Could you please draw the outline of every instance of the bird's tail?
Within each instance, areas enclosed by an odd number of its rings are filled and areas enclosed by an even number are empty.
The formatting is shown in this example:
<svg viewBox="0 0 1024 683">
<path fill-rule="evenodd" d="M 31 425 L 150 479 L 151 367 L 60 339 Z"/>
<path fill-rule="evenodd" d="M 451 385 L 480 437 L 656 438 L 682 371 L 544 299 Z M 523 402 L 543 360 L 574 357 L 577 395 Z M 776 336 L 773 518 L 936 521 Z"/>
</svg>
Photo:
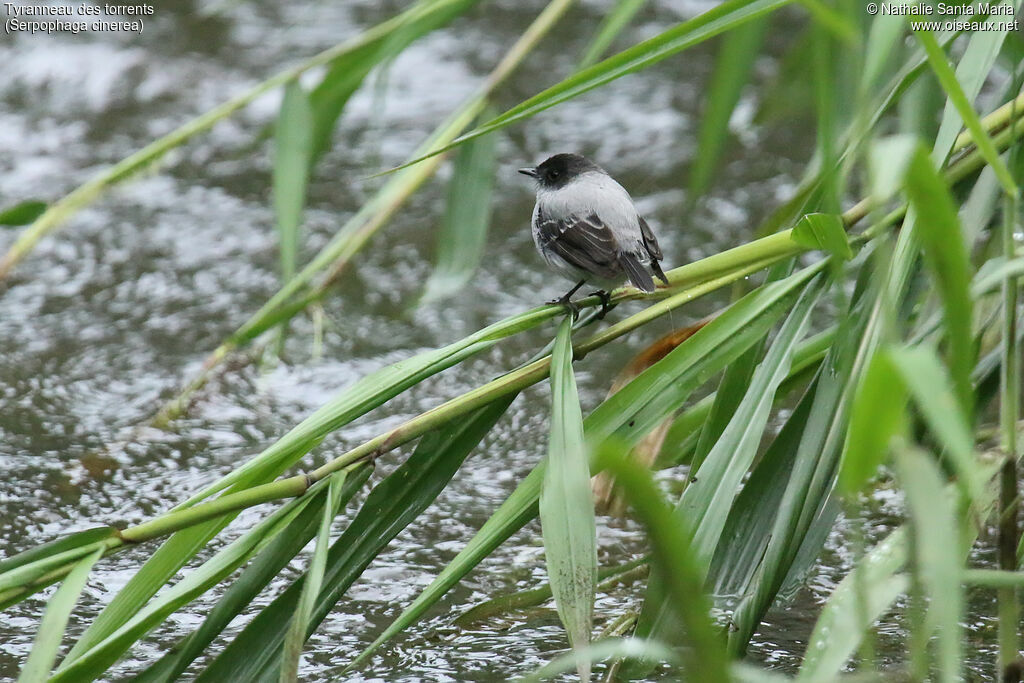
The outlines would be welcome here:
<svg viewBox="0 0 1024 683">
<path fill-rule="evenodd" d="M 627 275 L 631 283 L 640 290 L 650 293 L 655 291 L 655 285 L 652 277 L 634 255 L 629 253 L 619 253 L 618 258 L 619 263 Z"/>
</svg>

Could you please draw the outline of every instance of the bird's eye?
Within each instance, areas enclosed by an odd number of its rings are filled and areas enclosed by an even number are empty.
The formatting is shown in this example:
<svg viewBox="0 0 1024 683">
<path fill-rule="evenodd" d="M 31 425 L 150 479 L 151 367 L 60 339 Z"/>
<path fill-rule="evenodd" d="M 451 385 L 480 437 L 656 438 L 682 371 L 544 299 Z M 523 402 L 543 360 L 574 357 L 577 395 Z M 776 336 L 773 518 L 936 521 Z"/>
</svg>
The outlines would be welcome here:
<svg viewBox="0 0 1024 683">
<path fill-rule="evenodd" d="M 557 170 L 553 170 L 549 172 L 549 177 L 552 179 L 557 179 L 560 174 Z"/>
</svg>

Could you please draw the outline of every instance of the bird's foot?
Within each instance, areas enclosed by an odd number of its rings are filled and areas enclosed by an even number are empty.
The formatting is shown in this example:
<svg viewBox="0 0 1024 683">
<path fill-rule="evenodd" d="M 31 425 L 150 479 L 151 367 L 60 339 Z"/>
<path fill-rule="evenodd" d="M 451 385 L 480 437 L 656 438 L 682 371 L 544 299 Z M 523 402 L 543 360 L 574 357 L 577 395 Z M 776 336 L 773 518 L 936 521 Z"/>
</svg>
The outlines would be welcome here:
<svg viewBox="0 0 1024 683">
<path fill-rule="evenodd" d="M 548 301 L 547 304 L 552 305 L 562 305 L 572 317 L 574 321 L 579 318 L 579 306 L 574 303 L 570 300 L 570 293 L 562 297 Z"/>
<path fill-rule="evenodd" d="M 588 294 L 591 296 L 598 296 L 601 301 L 601 309 L 597 316 L 597 320 L 601 320 L 618 304 L 612 304 L 610 300 L 610 293 L 604 290 L 598 290 Z"/>
</svg>

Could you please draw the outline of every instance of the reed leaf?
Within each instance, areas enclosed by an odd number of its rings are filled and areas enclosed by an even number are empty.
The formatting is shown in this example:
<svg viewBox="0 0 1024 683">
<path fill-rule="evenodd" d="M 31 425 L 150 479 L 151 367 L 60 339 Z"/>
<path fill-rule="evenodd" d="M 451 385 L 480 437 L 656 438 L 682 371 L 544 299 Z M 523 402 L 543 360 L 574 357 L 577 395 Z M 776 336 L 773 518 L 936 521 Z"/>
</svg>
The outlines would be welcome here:
<svg viewBox="0 0 1024 683">
<path fill-rule="evenodd" d="M 637 414 L 650 400 L 653 404 L 646 421 L 656 424 L 680 405 L 695 387 L 707 380 L 748 349 L 782 314 L 803 285 L 822 267 L 823 263 L 752 293 L 715 319 L 664 358 L 607 399 L 584 420 L 584 432 L 588 444 L 599 444 L 613 435 L 624 444 L 643 435 L 627 424 L 632 420 L 640 421 Z M 496 547 L 537 515 L 537 505 L 543 474 L 543 468 L 534 468 L 460 552 L 383 633 L 354 659 L 349 669 L 364 661 L 371 653 L 413 623 L 431 606 Z M 671 399 L 662 395 L 669 387 L 676 393 Z M 576 347 L 577 356 L 588 344 L 584 342 Z"/>
<path fill-rule="evenodd" d="M 896 573 L 906 564 L 906 530 L 901 528 L 891 534 L 874 548 L 857 566 L 853 568 L 832 592 L 816 622 L 796 680 L 804 682 L 820 682 L 836 680 L 847 661 L 861 641 L 863 635 L 900 595 L 906 592 L 909 585 L 908 575 Z"/>
<path fill-rule="evenodd" d="M 317 533 L 323 514 L 323 507 L 318 501 L 311 505 L 306 505 L 284 529 L 249 564 L 218 600 L 198 629 L 186 636 L 163 657 L 145 670 L 136 678 L 140 683 L 170 683 L 178 679 L 187 668 L 234 619 L 248 608 L 252 602 L 281 571 L 289 564 Z M 348 501 L 365 483 L 372 472 L 372 467 L 362 466 L 350 470 L 345 477 L 345 487 L 340 496 L 342 501 Z"/>
<path fill-rule="evenodd" d="M 898 380 L 897 373 L 888 354 L 877 352 L 873 357 L 857 389 L 852 403 L 849 435 L 841 464 L 838 480 L 838 488 L 845 496 L 854 496 L 860 492 L 885 459 L 891 439 L 896 435 L 905 433 L 907 423 L 905 413 L 906 404 L 909 398 L 905 384 Z"/>
<path fill-rule="evenodd" d="M 907 195 L 918 216 L 914 234 L 920 242 L 926 263 L 931 272 L 943 303 L 951 367 L 961 406 L 968 411 L 972 410 L 974 397 L 969 376 L 977 360 L 972 331 L 972 306 L 969 289 L 972 274 L 971 267 L 953 200 L 923 150 L 919 150 L 909 166 L 906 182 Z"/>
<path fill-rule="evenodd" d="M 763 436 L 778 387 L 788 374 L 794 351 L 806 327 L 811 311 L 821 292 L 821 275 L 805 287 L 764 358 L 753 374 L 748 388 L 725 428 L 689 483 L 673 512 L 673 522 L 687 524 L 693 531 L 691 551 L 702 574 L 706 573 L 741 482 L 751 465 Z M 656 581 L 651 581 L 637 628 L 644 637 L 675 642 L 676 638 L 667 619 L 667 607 L 662 598 L 665 588 Z"/>
<path fill-rule="evenodd" d="M 357 515 L 329 550 L 322 588 L 318 594 L 309 619 L 305 637 L 310 635 L 348 588 L 392 539 L 436 499 L 464 460 L 510 405 L 515 395 L 492 402 L 467 418 L 428 434 L 420 443 L 410 458 L 373 489 Z M 288 627 L 288 615 L 294 612 L 305 581 L 301 577 L 256 616 L 213 661 L 197 680 L 203 681 L 254 680 L 260 677 L 275 677 Z"/>
<path fill-rule="evenodd" d="M 610 659 L 641 660 L 652 663 L 664 662 L 676 664 L 681 662 L 677 654 L 670 648 L 654 641 L 631 638 L 606 638 L 591 644 L 579 650 L 575 650 L 560 656 L 528 675 L 516 680 L 522 683 L 537 683 L 555 678 L 576 668 L 579 661 L 584 658 L 588 661 L 601 661 Z"/>
<path fill-rule="evenodd" d="M 551 370 L 552 406 L 549 445 L 539 499 L 539 510 L 549 577 L 557 609 L 572 646 L 577 652 L 590 641 L 593 624 L 593 614 L 597 577 L 597 554 L 596 525 L 590 485 L 590 474 L 584 438 L 583 420 L 572 367 L 573 355 L 571 337 L 572 320 L 568 316 L 559 327 L 553 352 Z M 585 657 L 578 657 L 577 671 L 582 682 L 590 680 L 591 664 Z"/>
<path fill-rule="evenodd" d="M 47 203 L 39 200 L 27 200 L 14 205 L 0 210 L 0 227 L 16 227 L 32 223 L 47 209 Z"/>
<path fill-rule="evenodd" d="M 103 549 L 99 547 L 75 565 L 52 598 L 48 601 L 46 609 L 41 619 L 37 634 L 26 662 L 18 678 L 19 683 L 28 683 L 47 680 L 55 662 L 60 644 L 70 615 L 82 592 L 92 568 L 102 555 Z"/>
<path fill-rule="evenodd" d="M 446 213 L 437 239 L 437 254 L 435 268 L 427 281 L 421 303 L 437 301 L 460 293 L 471 280 L 483 257 L 489 227 L 497 161 L 497 135 L 481 137 L 462 147 L 456 156 L 452 178 L 449 182 Z M 482 117 L 488 117 L 490 108 L 484 110 Z"/>
<path fill-rule="evenodd" d="M 843 260 L 848 260 L 852 258 L 853 254 L 842 218 L 836 214 L 812 213 L 802 217 L 793 229 L 792 238 L 795 242 L 806 248 L 823 250 Z"/>
<path fill-rule="evenodd" d="M 290 621 L 282 655 L 280 679 L 280 683 L 296 683 L 298 676 L 298 669 L 314 603 L 321 589 L 330 545 L 330 531 L 337 513 L 347 473 L 343 471 L 330 479 L 313 554 L 303 580 L 303 585 L 298 604 Z"/>
<path fill-rule="evenodd" d="M 588 46 L 581 60 L 578 68 L 583 69 L 596 63 L 607 50 L 621 31 L 626 27 L 645 3 L 645 0 L 618 0 L 612 10 L 605 15 L 595 37 Z"/>
<path fill-rule="evenodd" d="M 769 16 L 745 23 L 728 32 L 722 37 L 713 72 L 709 81 L 708 93 L 697 136 L 697 152 L 690 171 L 688 186 L 689 199 L 692 205 L 708 189 L 718 168 L 729 133 L 729 123 L 742 91 L 750 80 L 755 60 L 761 51 L 763 40 L 769 24 Z"/>
<path fill-rule="evenodd" d="M 312 149 L 311 129 L 313 117 L 309 99 L 299 83 L 293 80 L 285 88 L 275 132 L 275 150 L 272 187 L 273 203 L 279 237 L 282 281 L 288 281 L 295 273 L 298 254 L 300 221 L 305 199 Z"/>
<path fill-rule="evenodd" d="M 310 488 L 309 493 L 284 505 L 251 530 L 219 552 L 156 599 L 115 628 L 108 628 L 109 633 L 95 632 L 93 644 L 83 638 L 76 644 L 77 651 L 71 652 L 52 677 L 54 681 L 87 681 L 100 677 L 133 643 L 183 605 L 188 603 L 228 576 L 265 546 L 279 533 L 284 530 L 303 508 L 326 492 L 328 480 Z"/>
<path fill-rule="evenodd" d="M 992 140 L 979 119 L 939 44 L 930 31 L 924 30 L 914 30 L 915 34 L 925 50 L 930 67 L 966 126 L 979 150 L 995 173 L 1004 189 L 1010 196 L 1018 195 L 1018 189 L 1012 175 L 1000 157 Z"/>
<path fill-rule="evenodd" d="M 646 527 L 650 539 L 652 568 L 664 588 L 667 604 L 685 628 L 687 647 L 682 654 L 687 674 L 694 680 L 729 681 L 728 661 L 720 634 L 710 619 L 710 605 L 703 588 L 705 574 L 692 542 L 693 532 L 685 520 L 680 520 L 659 490 L 650 472 L 627 457 L 626 450 L 612 439 L 598 451 L 596 466 L 601 469 L 608 468 L 614 475 L 626 498 Z"/>
<path fill-rule="evenodd" d="M 943 477 L 932 459 L 915 449 L 906 448 L 895 459 L 896 468 L 906 494 L 914 540 L 915 574 L 923 586 L 928 602 L 928 619 L 934 622 L 938 635 L 936 662 L 939 680 L 949 682 L 961 680 L 961 615 L 965 604 L 961 582 L 962 560 L 958 552 L 949 552 L 950 534 L 958 529 L 953 500 L 943 485 Z"/>
</svg>

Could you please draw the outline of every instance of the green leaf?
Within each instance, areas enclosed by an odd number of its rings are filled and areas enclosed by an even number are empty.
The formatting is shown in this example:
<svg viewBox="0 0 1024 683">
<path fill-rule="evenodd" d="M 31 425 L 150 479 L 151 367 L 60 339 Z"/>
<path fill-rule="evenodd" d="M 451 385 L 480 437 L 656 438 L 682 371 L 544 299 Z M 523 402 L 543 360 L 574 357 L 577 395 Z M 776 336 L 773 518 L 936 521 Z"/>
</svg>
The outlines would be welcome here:
<svg viewBox="0 0 1024 683">
<path fill-rule="evenodd" d="M 976 99 L 991 72 L 1007 34 L 1007 30 L 985 30 L 974 32 L 970 37 L 955 72 L 955 80 L 962 88 L 964 98 L 969 103 Z M 963 120 L 955 102 L 950 98 L 946 102 L 939 131 L 936 137 L 937 144 L 932 159 L 937 164 L 944 164 L 953 142 L 960 131 Z M 1017 1 L 1009 3 L 1017 8 L 1021 2 Z"/>
<path fill-rule="evenodd" d="M 52 681 L 77 681 L 92 680 L 101 675 L 136 641 L 182 606 L 189 603 L 231 574 L 287 527 L 303 508 L 319 496 L 319 492 L 327 488 L 328 479 L 315 484 L 306 494 L 285 504 L 251 530 L 230 544 L 122 623 L 113 628 L 113 621 L 106 624 L 103 631 L 97 630 L 92 640 L 80 639 L 72 653 L 66 658 L 53 677 Z"/>
<path fill-rule="evenodd" d="M 806 248 L 824 250 L 844 260 L 852 258 L 853 254 L 848 238 L 843 220 L 838 214 L 813 213 L 803 216 L 793 229 L 792 234 L 793 241 Z"/>
<path fill-rule="evenodd" d="M 1000 157 L 991 138 L 986 131 L 959 82 L 942 49 L 930 31 L 924 30 L 913 31 L 924 48 L 930 65 L 944 91 L 960 116 L 986 162 L 995 172 L 1008 195 L 1015 196 L 1019 193 L 1012 175 Z"/>
<path fill-rule="evenodd" d="M 946 370 L 933 350 L 925 346 L 896 348 L 889 351 L 893 367 L 899 371 L 903 383 L 912 395 L 922 417 L 932 433 L 944 447 L 944 451 L 959 476 L 959 480 L 969 499 L 977 502 L 983 499 L 984 476 L 975 459 L 970 417 L 957 402 L 957 397 Z"/>
<path fill-rule="evenodd" d="M 0 575 L 17 568 L 28 565 L 39 560 L 82 548 L 114 538 L 117 534 L 117 529 L 110 527 L 98 527 L 69 534 L 39 545 L 0 561 Z M 88 554 L 92 550 L 86 550 L 81 556 Z"/>
<path fill-rule="evenodd" d="M 438 235 L 436 266 L 426 284 L 421 302 L 432 302 L 462 293 L 480 264 L 485 249 L 490 219 L 493 189 L 495 181 L 497 160 L 496 149 L 497 135 L 490 135 L 479 138 L 460 148 L 456 157 L 453 175 L 449 183 L 446 214 Z"/>
<path fill-rule="evenodd" d="M 904 33 L 906 24 L 902 17 L 894 16 L 884 12 L 880 12 L 872 18 L 865 48 L 864 63 L 861 79 L 861 90 L 870 91 L 886 70 L 899 62 L 893 58 L 893 50 L 898 44 L 898 40 Z"/>
<path fill-rule="evenodd" d="M 410 458 L 373 489 L 351 523 L 330 548 L 322 588 L 315 603 L 306 636 L 310 634 L 376 556 L 440 494 L 468 455 L 504 413 L 516 396 L 500 398 L 469 415 L 425 435 Z M 304 583 L 301 577 L 260 612 L 218 656 L 200 676 L 199 681 L 255 680 L 261 677 L 274 677 L 288 626 L 288 616 L 294 612 Z"/>
<path fill-rule="evenodd" d="M 54 663 L 70 614 L 78 600 L 93 566 L 103 554 L 103 549 L 99 548 L 78 562 L 63 581 L 60 587 L 49 600 L 28 658 L 18 678 L 19 683 L 27 683 L 47 680 Z"/>
<path fill-rule="evenodd" d="M 736 494 L 758 451 L 778 387 L 788 374 L 796 346 L 806 328 L 811 311 L 821 292 L 820 276 L 805 288 L 753 376 L 747 390 L 724 430 L 688 485 L 674 511 L 674 521 L 694 529 L 691 552 L 702 572 L 706 572 L 720 539 Z M 670 639 L 670 623 L 666 618 L 668 611 L 661 597 L 665 588 L 657 581 L 651 581 L 640 620 L 642 636 L 657 640 Z"/>
<path fill-rule="evenodd" d="M 950 365 L 962 408 L 970 414 L 973 408 L 973 389 L 969 378 L 977 359 L 972 330 L 973 317 L 970 293 L 971 267 L 954 203 L 947 187 L 932 165 L 925 151 L 920 149 L 910 164 L 906 182 L 907 195 L 917 214 L 914 233 L 920 242 L 926 264 L 931 272 L 944 306 L 944 317 L 949 348 Z"/>
<path fill-rule="evenodd" d="M 560 325 L 552 355 L 551 379 L 552 391 L 552 408 L 549 447 L 539 501 L 539 509 L 549 577 L 558 612 L 574 649 L 578 649 L 589 643 L 593 624 L 593 609 L 597 577 L 596 525 L 591 491 L 587 449 L 584 443 L 583 420 L 572 366 L 571 317 L 566 317 Z M 578 672 L 582 681 L 590 681 L 591 664 L 586 658 L 578 660 Z"/>
<path fill-rule="evenodd" d="M 207 615 L 201 626 L 178 643 L 162 658 L 138 676 L 138 683 L 171 683 L 179 679 L 190 663 L 202 655 L 215 638 L 240 614 L 246 610 L 257 596 L 266 588 L 309 542 L 317 532 L 324 502 L 318 499 L 314 504 L 306 506 L 268 546 L 263 549 L 227 589 Z M 347 503 L 363 486 L 374 469 L 369 466 L 363 466 L 350 471 L 346 479 L 345 490 L 341 493 L 342 504 Z"/>
<path fill-rule="evenodd" d="M 813 400 L 817 383 L 815 381 L 804 394 L 783 426 L 753 470 L 731 508 L 708 572 L 708 586 L 714 586 L 714 595 L 743 595 L 751 590 L 751 582 L 767 546 L 778 509 L 786 489 Z"/>
<path fill-rule="evenodd" d="M 905 565 L 907 557 L 905 529 L 898 529 L 880 543 L 850 571 L 832 592 L 816 622 L 808 643 L 797 680 L 803 682 L 812 682 L 837 680 L 846 662 L 859 645 L 864 634 L 900 595 L 904 593 L 909 585 L 908 576 L 896 573 Z"/>
<path fill-rule="evenodd" d="M 675 515 L 657 486 L 650 471 L 627 457 L 628 448 L 613 439 L 599 449 L 596 462 L 597 469 L 606 469 L 612 474 L 627 500 L 647 530 L 650 541 L 652 570 L 659 579 L 670 607 L 685 628 L 687 646 L 683 651 L 689 681 L 728 681 L 727 659 L 721 634 L 713 624 L 709 614 L 711 605 L 704 591 L 704 573 L 691 542 L 692 532 L 687 522 Z"/>
<path fill-rule="evenodd" d="M 321 80 L 310 92 L 308 98 L 311 118 L 309 131 L 310 145 L 309 161 L 312 166 L 331 147 L 331 137 L 336 123 L 348 101 L 378 62 L 378 57 L 381 53 L 381 43 L 377 41 L 361 47 L 332 63 Z"/>
<path fill-rule="evenodd" d="M 881 203 L 888 200 L 900 190 L 903 186 L 909 164 L 919 143 L 910 135 L 892 135 L 874 141 L 869 151 L 869 178 L 872 201 Z"/>
<path fill-rule="evenodd" d="M 583 69 L 592 65 L 604 54 L 617 36 L 630 22 L 644 4 L 645 0 L 618 0 L 615 6 L 605 16 L 593 41 L 589 44 L 579 65 L 578 69 Z"/>
<path fill-rule="evenodd" d="M 889 355 L 884 352 L 877 352 L 872 358 L 854 396 L 851 412 L 849 434 L 839 473 L 838 483 L 840 491 L 847 496 L 855 496 L 875 473 L 887 455 L 890 441 L 897 434 L 906 433 L 905 409 L 908 398 L 906 387 L 898 376 Z"/>
<path fill-rule="evenodd" d="M 696 558 L 704 567 L 710 562 L 736 493 L 756 455 L 764 433 L 778 387 L 788 375 L 795 350 L 807 326 L 810 314 L 820 295 L 822 282 L 820 277 L 805 288 L 753 376 L 749 387 L 721 435 L 696 473 L 697 477 L 685 490 L 675 511 L 676 519 L 685 519 L 695 531 L 693 543 Z"/>
<path fill-rule="evenodd" d="M 312 111 L 308 97 L 296 80 L 286 86 L 276 126 L 273 177 L 273 202 L 280 244 L 281 272 L 282 281 L 287 282 L 296 273 L 297 254 L 299 242 L 299 229 L 302 211 L 305 201 L 311 154 Z"/>
<path fill-rule="evenodd" d="M 963 558 L 959 552 L 950 552 L 950 544 L 960 545 L 956 535 L 958 528 L 954 500 L 943 484 L 943 477 L 933 460 L 921 452 L 908 448 L 894 460 L 905 492 L 914 536 L 915 572 L 923 586 L 928 599 L 928 617 L 936 626 L 938 633 L 937 666 L 939 673 L 938 680 L 950 682 L 961 680 L 961 632 L 960 621 L 964 606 L 961 578 Z"/>
<path fill-rule="evenodd" d="M 643 640 L 635 638 L 608 638 L 593 643 L 578 650 L 571 651 L 558 657 L 542 667 L 524 677 L 517 679 L 518 683 L 539 683 L 543 681 L 556 679 L 560 675 L 575 669 L 580 661 L 601 661 L 611 659 L 642 660 L 652 663 L 664 662 L 678 664 L 680 660 L 677 654 L 669 647 L 651 640 Z"/>
<path fill-rule="evenodd" d="M 346 476 L 344 471 L 331 479 L 322 515 L 314 552 L 304 578 L 301 594 L 286 636 L 282 658 L 280 679 L 281 683 L 294 683 L 298 676 L 298 669 L 314 603 L 321 589 L 330 545 L 330 530 L 337 515 Z"/>
<path fill-rule="evenodd" d="M 47 208 L 47 203 L 39 200 L 27 200 L 5 209 L 0 209 L 0 226 L 15 227 L 29 224 L 35 221 Z"/>
<path fill-rule="evenodd" d="M 749 82 L 755 60 L 760 51 L 769 21 L 766 17 L 744 24 L 725 34 L 722 38 L 713 73 L 709 81 L 710 86 L 699 129 L 697 151 L 690 173 L 688 190 L 690 202 L 694 202 L 707 190 L 718 167 L 729 132 L 729 123 L 744 86 Z"/>
<path fill-rule="evenodd" d="M 764 285 L 731 306 L 690 338 L 599 405 L 586 421 L 587 442 L 595 446 L 613 434 L 620 440 L 632 445 L 684 404 L 695 389 L 705 383 L 762 338 L 788 308 L 807 282 L 825 266 L 822 261 L 781 281 Z"/>
<path fill-rule="evenodd" d="M 813 390 L 814 395 L 784 492 L 780 501 L 765 550 L 751 579 L 749 591 L 740 596 L 733 613 L 729 641 L 731 652 L 741 653 L 793 568 L 802 545 L 816 518 L 825 513 L 825 504 L 833 484 L 846 431 L 848 385 L 855 380 L 854 361 L 863 343 L 870 346 L 870 338 L 865 335 L 867 320 L 865 298 L 856 299 L 842 321 L 834 343 L 823 364 Z M 638 630 L 640 636 L 647 632 Z"/>
</svg>

